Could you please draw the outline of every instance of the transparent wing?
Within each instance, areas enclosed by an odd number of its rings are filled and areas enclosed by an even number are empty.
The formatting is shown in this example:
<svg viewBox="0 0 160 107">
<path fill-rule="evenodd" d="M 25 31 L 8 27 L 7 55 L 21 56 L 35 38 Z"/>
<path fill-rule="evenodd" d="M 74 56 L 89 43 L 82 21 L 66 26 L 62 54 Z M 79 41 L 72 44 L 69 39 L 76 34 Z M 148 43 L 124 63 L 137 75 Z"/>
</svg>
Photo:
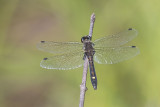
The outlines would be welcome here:
<svg viewBox="0 0 160 107">
<path fill-rule="evenodd" d="M 102 38 L 98 39 L 93 42 L 95 45 L 94 47 L 96 48 L 97 47 L 113 47 L 120 46 L 130 41 L 137 36 L 138 32 L 134 29 L 129 28 L 129 29 L 119 33 L 115 35 L 106 36 Z"/>
<path fill-rule="evenodd" d="M 64 42 L 59 42 L 45 41 L 41 41 L 41 42 L 37 44 L 37 48 L 43 51 L 49 52 L 52 53 L 59 54 L 60 52 L 60 54 L 72 52 L 76 51 L 80 50 L 79 51 L 83 49 L 83 44 L 82 43 L 74 42 L 68 42 L 64 43 L 66 42 L 62 43 Z"/>
<path fill-rule="evenodd" d="M 94 59 L 95 61 L 101 64 L 112 64 L 120 62 L 131 58 L 135 56 L 140 53 L 139 49 L 135 46 L 126 46 L 124 47 L 116 47 L 112 48 L 108 47 L 98 48 L 100 49 L 95 49 L 96 53 L 95 51 Z"/>
<path fill-rule="evenodd" d="M 67 70 L 77 68 L 82 66 L 84 62 L 83 59 L 83 51 L 79 51 L 81 52 L 70 53 L 59 55 L 54 56 L 46 58 L 45 58 L 41 61 L 40 65 L 42 68 L 51 69 Z"/>
</svg>

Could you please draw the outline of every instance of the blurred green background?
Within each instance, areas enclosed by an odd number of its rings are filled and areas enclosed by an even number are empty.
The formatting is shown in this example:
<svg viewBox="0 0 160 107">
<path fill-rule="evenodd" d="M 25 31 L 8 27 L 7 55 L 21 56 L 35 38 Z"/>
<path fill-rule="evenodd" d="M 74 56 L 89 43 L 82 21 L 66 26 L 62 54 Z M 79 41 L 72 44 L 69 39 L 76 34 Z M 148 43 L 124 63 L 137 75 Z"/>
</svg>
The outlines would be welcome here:
<svg viewBox="0 0 160 107">
<path fill-rule="evenodd" d="M 139 47 L 140 51 L 139 55 L 127 61 L 112 65 L 102 65 L 95 63 L 98 81 L 98 90 L 94 90 L 91 84 L 89 74 L 88 75 L 87 83 L 88 91 L 86 92 L 85 103 L 85 107 L 160 107 L 160 47 L 160 5 L 160 0 L 99 0 L 101 1 L 95 0 L 0 0 L 0 80 L 0 107 L 79 107 L 79 86 L 81 83 L 83 67 L 76 69 L 67 71 L 51 70 L 44 69 L 40 67 L 40 61 L 47 56 L 53 56 L 51 54 L 40 51 L 35 47 L 37 43 L 42 40 L 50 40 L 59 42 L 66 41 L 80 41 L 81 37 L 89 33 L 90 15 L 94 12 L 96 15 L 96 20 L 93 35 L 93 40 L 122 31 L 130 27 L 137 29 L 139 33 L 137 37 L 127 45 L 135 45 Z"/>
</svg>

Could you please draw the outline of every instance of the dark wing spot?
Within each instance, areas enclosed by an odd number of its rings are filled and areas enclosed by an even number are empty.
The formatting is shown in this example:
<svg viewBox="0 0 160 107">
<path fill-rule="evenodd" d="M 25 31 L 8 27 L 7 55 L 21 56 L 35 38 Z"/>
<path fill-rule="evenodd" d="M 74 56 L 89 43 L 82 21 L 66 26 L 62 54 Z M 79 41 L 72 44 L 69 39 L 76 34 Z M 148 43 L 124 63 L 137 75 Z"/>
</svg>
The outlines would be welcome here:
<svg viewBox="0 0 160 107">
<path fill-rule="evenodd" d="M 41 41 L 41 43 L 45 43 L 45 41 Z"/>
<path fill-rule="evenodd" d="M 132 30 L 132 28 L 127 29 L 130 30 Z"/>
<path fill-rule="evenodd" d="M 42 60 L 47 60 L 49 58 L 45 58 Z"/>
<path fill-rule="evenodd" d="M 136 46 L 132 46 L 132 48 L 136 48 Z"/>
</svg>

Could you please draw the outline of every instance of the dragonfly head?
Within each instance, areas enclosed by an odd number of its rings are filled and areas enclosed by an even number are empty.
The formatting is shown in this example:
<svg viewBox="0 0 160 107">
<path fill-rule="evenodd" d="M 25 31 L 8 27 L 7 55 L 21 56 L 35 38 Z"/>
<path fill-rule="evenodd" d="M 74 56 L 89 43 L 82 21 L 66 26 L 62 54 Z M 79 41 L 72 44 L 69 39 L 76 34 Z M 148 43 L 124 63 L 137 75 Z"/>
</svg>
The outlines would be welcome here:
<svg viewBox="0 0 160 107">
<path fill-rule="evenodd" d="M 91 39 L 91 37 L 87 35 L 88 36 L 83 36 L 81 39 L 82 44 L 84 41 L 90 41 Z"/>
</svg>

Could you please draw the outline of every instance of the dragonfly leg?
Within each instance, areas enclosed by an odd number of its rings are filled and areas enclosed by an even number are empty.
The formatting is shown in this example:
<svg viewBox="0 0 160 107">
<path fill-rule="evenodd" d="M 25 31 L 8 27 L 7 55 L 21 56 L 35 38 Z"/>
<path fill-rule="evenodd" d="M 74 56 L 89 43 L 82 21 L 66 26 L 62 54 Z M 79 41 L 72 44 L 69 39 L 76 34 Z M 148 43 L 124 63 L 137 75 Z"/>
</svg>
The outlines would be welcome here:
<svg viewBox="0 0 160 107">
<path fill-rule="evenodd" d="M 86 54 L 84 54 L 83 59 L 84 61 L 86 57 Z"/>
</svg>

